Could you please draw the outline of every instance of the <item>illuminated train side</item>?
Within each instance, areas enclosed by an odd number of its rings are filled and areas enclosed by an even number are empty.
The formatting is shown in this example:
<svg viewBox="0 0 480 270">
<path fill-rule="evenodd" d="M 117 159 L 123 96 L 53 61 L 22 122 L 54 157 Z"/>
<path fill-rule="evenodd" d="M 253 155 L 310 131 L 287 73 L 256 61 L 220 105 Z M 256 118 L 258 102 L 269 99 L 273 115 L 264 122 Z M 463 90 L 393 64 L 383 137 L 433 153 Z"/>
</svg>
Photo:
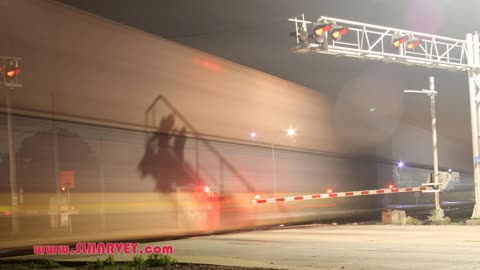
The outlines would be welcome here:
<svg viewBox="0 0 480 270">
<path fill-rule="evenodd" d="M 43 243 L 114 239 L 134 239 L 249 228 L 278 224 L 309 222 L 361 215 L 384 208 L 388 202 L 384 197 L 340 198 L 257 206 L 250 204 L 253 197 L 293 196 L 325 192 L 329 187 L 336 192 L 386 187 L 394 178 L 392 164 L 380 163 L 370 157 L 382 148 L 389 151 L 381 158 L 394 159 L 391 151 L 393 140 L 374 126 L 354 133 L 350 128 L 353 113 L 338 112 L 336 101 L 326 97 L 320 92 L 101 18 L 84 13 L 52 1 L 13 1 L 9 3 L 10 12 L 0 16 L 0 23 L 8 24 L 10 29 L 0 28 L 0 34 L 9 37 L 9 42 L 0 43 L 1 54 L 21 56 L 23 89 L 12 92 L 13 132 L 15 137 L 18 198 L 12 198 L 9 185 L 10 173 L 7 144 L 0 144 L 0 231 L 11 233 L 15 218 L 20 233 L 32 235 L 31 242 L 12 241 L 10 237 L 0 238 L 0 248 Z M 75 188 L 62 190 L 60 177 L 63 171 L 75 171 Z M 6 105 L 1 99 L 0 130 L 7 130 Z M 299 132 L 295 141 L 283 136 L 286 129 L 294 127 Z M 430 146 L 428 131 L 418 144 Z M 452 166 L 468 170 L 470 165 L 462 161 Z M 429 170 L 420 170 L 418 181 L 422 182 Z M 412 193 L 394 196 L 414 200 Z M 420 156 L 418 163 L 428 164 L 428 157 Z M 45 67 L 46 59 L 58 72 Z M 18 208 L 12 209 L 12 200 L 18 200 Z M 422 195 L 421 200 L 430 203 L 428 195 Z M 426 152 L 419 147 L 410 151 Z M 470 188 L 466 182 L 464 192 Z"/>
</svg>

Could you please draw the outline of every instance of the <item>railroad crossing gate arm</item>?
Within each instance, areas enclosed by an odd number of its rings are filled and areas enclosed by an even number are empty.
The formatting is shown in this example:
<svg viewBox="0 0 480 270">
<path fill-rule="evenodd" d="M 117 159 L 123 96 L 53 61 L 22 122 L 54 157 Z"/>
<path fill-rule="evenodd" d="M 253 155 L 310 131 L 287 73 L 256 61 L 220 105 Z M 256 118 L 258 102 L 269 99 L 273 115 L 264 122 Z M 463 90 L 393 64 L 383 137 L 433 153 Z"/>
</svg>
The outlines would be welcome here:
<svg viewBox="0 0 480 270">
<path fill-rule="evenodd" d="M 390 188 L 371 190 L 353 191 L 334 193 L 328 193 L 307 195 L 303 195 L 286 197 L 282 197 L 262 199 L 257 199 L 251 200 L 252 204 L 274 203 L 285 202 L 300 201 L 316 199 L 322 199 L 342 197 L 348 197 L 363 196 L 383 194 L 396 193 L 416 192 L 429 190 L 428 187 L 421 186 L 421 187 L 394 188 Z"/>
</svg>

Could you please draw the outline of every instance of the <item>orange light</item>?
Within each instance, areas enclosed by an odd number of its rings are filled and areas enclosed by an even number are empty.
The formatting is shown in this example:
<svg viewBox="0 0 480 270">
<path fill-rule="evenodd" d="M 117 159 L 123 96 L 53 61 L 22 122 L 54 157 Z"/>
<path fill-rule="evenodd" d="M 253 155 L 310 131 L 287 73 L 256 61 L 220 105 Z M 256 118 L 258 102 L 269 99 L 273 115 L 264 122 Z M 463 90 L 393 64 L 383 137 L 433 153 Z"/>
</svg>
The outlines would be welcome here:
<svg viewBox="0 0 480 270">
<path fill-rule="evenodd" d="M 64 191 L 65 191 L 65 187 L 62 187 L 61 190 Z"/>
<path fill-rule="evenodd" d="M 322 24 L 318 24 L 314 26 L 313 31 L 313 32 L 316 37 L 320 36 L 326 32 L 328 32 L 332 27 L 332 25 L 328 23 L 324 23 Z"/>
<path fill-rule="evenodd" d="M 340 40 L 342 36 L 346 34 L 348 31 L 349 30 L 348 27 L 334 26 L 331 31 L 331 35 L 334 40 Z"/>
<path fill-rule="evenodd" d="M 6 74 L 7 76 L 11 78 L 20 73 L 22 71 L 18 68 L 15 68 L 17 69 L 7 71 Z"/>
<path fill-rule="evenodd" d="M 204 189 L 204 190 L 206 193 L 210 192 L 210 189 L 207 185 Z"/>
<path fill-rule="evenodd" d="M 414 40 L 409 40 L 407 43 L 407 49 L 412 50 L 416 47 L 422 43 L 422 40 L 418 39 L 412 39 Z"/>
<path fill-rule="evenodd" d="M 316 30 L 315 29 L 315 33 L 318 37 L 319 36 L 323 34 L 323 30 L 324 29 L 320 28 Z"/>
<path fill-rule="evenodd" d="M 259 199 L 260 198 L 260 194 L 259 196 L 258 194 L 254 196 L 254 199 Z"/>
<path fill-rule="evenodd" d="M 388 187 L 389 189 L 393 189 L 394 187 L 393 183 L 392 185 L 391 183 Z"/>
<path fill-rule="evenodd" d="M 408 36 L 402 36 L 397 34 L 392 37 L 392 45 L 396 48 L 400 47 L 400 45 L 408 41 Z"/>
<path fill-rule="evenodd" d="M 329 194 L 333 192 L 333 190 L 331 189 L 327 189 L 327 193 L 329 193 Z"/>
</svg>

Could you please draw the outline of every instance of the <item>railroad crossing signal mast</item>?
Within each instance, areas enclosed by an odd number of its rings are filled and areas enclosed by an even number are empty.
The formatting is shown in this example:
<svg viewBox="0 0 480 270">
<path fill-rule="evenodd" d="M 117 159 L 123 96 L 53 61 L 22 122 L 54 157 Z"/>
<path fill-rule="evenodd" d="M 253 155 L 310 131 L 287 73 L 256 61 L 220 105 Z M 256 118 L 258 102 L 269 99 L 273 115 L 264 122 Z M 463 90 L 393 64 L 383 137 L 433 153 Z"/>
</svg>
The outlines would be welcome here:
<svg viewBox="0 0 480 270">
<path fill-rule="evenodd" d="M 399 63 L 410 65 L 418 65 L 433 68 L 440 68 L 452 71 L 466 71 L 468 75 L 472 133 L 473 161 L 475 185 L 475 206 L 471 218 L 480 218 L 480 169 L 479 136 L 480 118 L 479 114 L 480 96 L 480 71 L 479 34 L 467 34 L 465 40 L 450 38 L 411 31 L 380 26 L 321 16 L 316 22 L 305 20 L 305 16 L 302 14 L 289 19 L 295 24 L 295 34 L 297 45 L 292 51 L 296 53 L 317 53 L 351 57 Z"/>
<path fill-rule="evenodd" d="M 16 174 L 16 154 L 14 144 L 14 140 L 12 124 L 11 101 L 11 94 L 9 90 L 12 89 L 22 87 L 19 76 L 21 71 L 19 67 L 19 62 L 21 59 L 17 57 L 6 57 L 0 56 L 0 88 L 7 88 L 6 95 L 7 126 L 9 154 L 9 163 L 11 200 L 11 210 L 12 232 L 18 232 L 19 230 L 17 213 L 17 208 L 19 199 L 17 187 Z"/>
</svg>

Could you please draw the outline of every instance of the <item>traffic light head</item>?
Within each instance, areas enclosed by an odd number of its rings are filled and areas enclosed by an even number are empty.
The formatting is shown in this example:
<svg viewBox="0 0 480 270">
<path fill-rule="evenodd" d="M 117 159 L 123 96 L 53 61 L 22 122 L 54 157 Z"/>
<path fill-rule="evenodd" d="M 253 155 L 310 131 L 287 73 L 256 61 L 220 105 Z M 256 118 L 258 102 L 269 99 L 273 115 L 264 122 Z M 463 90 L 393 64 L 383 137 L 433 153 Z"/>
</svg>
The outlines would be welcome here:
<svg viewBox="0 0 480 270">
<path fill-rule="evenodd" d="M 4 76 L 6 80 L 11 80 L 15 79 L 16 76 L 21 72 L 20 68 L 19 68 L 13 63 L 9 63 L 11 64 L 6 65 L 4 72 Z"/>
<path fill-rule="evenodd" d="M 8 88 L 13 88 L 22 87 L 23 85 L 20 81 L 19 74 L 21 71 L 20 67 L 19 69 L 19 64 L 20 58 L 12 57 L 0 57 L 0 87 L 4 86 Z"/>
<path fill-rule="evenodd" d="M 332 27 L 333 26 L 329 23 L 327 23 L 319 21 L 314 25 L 312 30 L 314 39 L 319 43 L 324 43 L 326 40 L 326 34 Z"/>
<path fill-rule="evenodd" d="M 409 37 L 405 35 L 401 35 L 397 33 L 392 36 L 392 44 L 395 48 L 399 48 L 401 45 L 409 40 Z"/>
<path fill-rule="evenodd" d="M 315 24 L 312 30 L 313 32 L 314 37 L 316 37 L 320 36 L 329 31 L 332 27 L 333 26 L 329 23 L 328 23 L 319 22 Z"/>
<path fill-rule="evenodd" d="M 331 38 L 335 41 L 339 41 L 348 31 L 349 30 L 348 27 L 342 26 L 333 25 L 331 30 L 330 33 Z"/>
<path fill-rule="evenodd" d="M 408 50 L 413 50 L 419 45 L 422 43 L 422 40 L 418 39 L 411 39 L 407 41 L 407 45 L 406 46 Z"/>
</svg>

